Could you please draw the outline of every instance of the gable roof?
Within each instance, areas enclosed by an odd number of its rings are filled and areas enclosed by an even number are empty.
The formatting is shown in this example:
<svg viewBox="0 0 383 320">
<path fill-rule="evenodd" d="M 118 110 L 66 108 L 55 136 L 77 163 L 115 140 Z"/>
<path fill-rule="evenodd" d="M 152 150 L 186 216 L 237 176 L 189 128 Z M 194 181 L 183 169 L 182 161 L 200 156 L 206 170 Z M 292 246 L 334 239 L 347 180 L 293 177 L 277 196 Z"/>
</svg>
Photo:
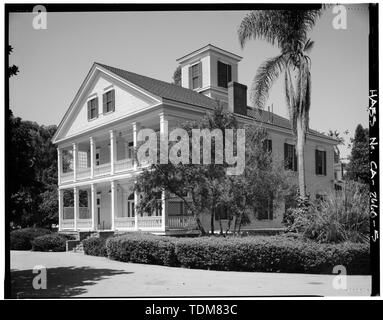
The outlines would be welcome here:
<svg viewBox="0 0 383 320">
<path fill-rule="evenodd" d="M 210 98 L 193 90 L 189 89 L 173 84 L 138 74 L 121 69 L 99 63 L 94 63 L 98 65 L 145 90 L 155 95 L 166 99 L 180 102 L 203 107 L 214 108 L 217 106 L 217 102 Z"/>
</svg>

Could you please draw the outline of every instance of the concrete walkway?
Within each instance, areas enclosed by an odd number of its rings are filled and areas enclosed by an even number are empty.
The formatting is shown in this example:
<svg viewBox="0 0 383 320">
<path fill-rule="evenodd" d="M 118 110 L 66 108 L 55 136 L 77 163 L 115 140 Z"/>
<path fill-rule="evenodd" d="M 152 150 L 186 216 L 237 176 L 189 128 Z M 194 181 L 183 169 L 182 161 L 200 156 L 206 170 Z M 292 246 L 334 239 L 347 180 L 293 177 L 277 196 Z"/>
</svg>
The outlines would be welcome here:
<svg viewBox="0 0 383 320">
<path fill-rule="evenodd" d="M 70 252 L 52 253 L 21 251 L 11 251 L 11 260 L 12 296 L 21 298 L 34 297 L 123 297 L 196 296 L 269 296 L 308 295 L 331 296 L 366 296 L 370 294 L 371 282 L 371 276 L 347 276 L 347 290 L 335 290 L 332 285 L 334 276 L 327 275 L 267 273 L 233 272 L 198 270 L 119 262 L 100 257 L 87 256 L 83 254 Z M 47 267 L 47 289 L 34 290 L 32 286 L 33 277 L 38 274 L 33 274 L 33 268 L 38 265 Z"/>
</svg>

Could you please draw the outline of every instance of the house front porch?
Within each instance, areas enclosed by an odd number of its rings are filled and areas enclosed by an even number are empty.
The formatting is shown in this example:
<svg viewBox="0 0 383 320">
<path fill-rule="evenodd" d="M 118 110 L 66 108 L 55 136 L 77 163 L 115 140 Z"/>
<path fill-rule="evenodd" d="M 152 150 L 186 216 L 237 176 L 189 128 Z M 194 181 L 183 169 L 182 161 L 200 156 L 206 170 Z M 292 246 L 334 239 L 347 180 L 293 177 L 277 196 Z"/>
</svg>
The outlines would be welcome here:
<svg viewBox="0 0 383 320">
<path fill-rule="evenodd" d="M 192 215 L 186 212 L 183 204 L 180 199 L 165 197 L 165 191 L 158 200 L 158 205 L 154 212 L 146 213 L 136 214 L 136 205 L 141 197 L 138 193 L 133 191 L 134 180 L 113 180 L 107 182 L 95 184 L 78 186 L 71 188 L 63 187 L 59 189 L 59 231 L 63 233 L 84 232 L 104 232 L 111 231 L 116 233 L 133 232 L 149 232 L 159 234 L 173 234 L 196 233 L 196 227 L 194 219 Z"/>
</svg>

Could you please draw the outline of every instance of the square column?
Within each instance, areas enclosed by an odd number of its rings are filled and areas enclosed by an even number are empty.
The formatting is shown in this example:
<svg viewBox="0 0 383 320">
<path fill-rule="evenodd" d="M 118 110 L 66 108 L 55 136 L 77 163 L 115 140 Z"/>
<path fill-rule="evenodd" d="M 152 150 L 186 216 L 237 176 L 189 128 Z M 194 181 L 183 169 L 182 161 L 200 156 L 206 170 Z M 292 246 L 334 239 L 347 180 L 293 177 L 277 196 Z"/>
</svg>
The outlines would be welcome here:
<svg viewBox="0 0 383 320">
<path fill-rule="evenodd" d="M 160 164 L 168 164 L 168 124 L 166 116 L 163 112 L 159 114 L 160 120 Z"/>
<path fill-rule="evenodd" d="M 95 230 L 95 224 L 96 206 L 96 195 L 97 189 L 96 191 L 96 186 L 95 184 L 91 184 L 91 208 L 92 226 L 92 230 Z"/>
<path fill-rule="evenodd" d="M 57 152 L 58 160 L 57 158 L 58 170 L 58 184 L 62 183 L 61 182 L 62 168 L 62 153 L 60 148 L 57 148 Z"/>
<path fill-rule="evenodd" d="M 114 133 L 114 131 L 112 130 L 109 131 L 110 139 L 110 152 L 111 170 L 111 174 L 113 175 L 115 171 L 114 166 L 116 158 L 116 141 Z"/>
<path fill-rule="evenodd" d="M 79 214 L 79 196 L 78 187 L 74 187 L 73 192 L 74 190 L 74 229 L 77 230 L 77 221 Z"/>
<path fill-rule="evenodd" d="M 94 178 L 94 174 L 95 150 L 95 145 L 93 137 L 90 137 L 90 178 L 92 179 Z"/>
<path fill-rule="evenodd" d="M 133 157 L 134 157 L 133 161 L 133 165 L 134 169 L 137 169 L 138 165 L 138 160 L 136 155 L 137 153 L 137 138 L 138 132 L 140 129 L 140 123 L 138 122 L 134 122 L 132 123 L 133 139 L 133 143 L 134 153 Z"/>
<path fill-rule="evenodd" d="M 161 230 L 166 231 L 166 224 L 167 206 L 166 196 L 166 192 L 164 189 L 161 194 L 161 218 L 162 216 L 161 225 Z"/>
<path fill-rule="evenodd" d="M 117 192 L 116 187 L 116 183 L 115 181 L 111 181 L 111 229 L 114 230 L 114 226 L 116 209 L 116 205 L 117 201 L 116 200 Z"/>
<path fill-rule="evenodd" d="M 139 196 L 138 191 L 134 191 L 134 211 L 135 225 L 134 230 L 137 231 L 138 231 L 138 213 L 136 208 L 138 204 L 139 200 Z"/>
<path fill-rule="evenodd" d="M 59 224 L 59 232 L 61 229 L 61 222 L 63 218 L 63 192 L 65 192 L 61 189 L 58 189 L 58 202 Z"/>
<path fill-rule="evenodd" d="M 77 177 L 77 167 L 78 159 L 77 161 L 78 157 L 78 148 L 77 143 L 73 143 L 73 169 L 74 177 L 74 181 L 76 181 Z"/>
</svg>

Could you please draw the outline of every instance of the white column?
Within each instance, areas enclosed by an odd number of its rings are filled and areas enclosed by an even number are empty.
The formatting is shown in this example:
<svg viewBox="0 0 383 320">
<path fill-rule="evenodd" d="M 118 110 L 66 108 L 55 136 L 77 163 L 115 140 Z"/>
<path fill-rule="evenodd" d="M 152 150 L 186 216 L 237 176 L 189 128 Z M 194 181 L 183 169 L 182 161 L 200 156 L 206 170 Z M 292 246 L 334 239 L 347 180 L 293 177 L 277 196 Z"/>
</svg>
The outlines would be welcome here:
<svg viewBox="0 0 383 320">
<path fill-rule="evenodd" d="M 111 181 L 111 229 L 114 230 L 115 210 L 116 212 L 116 196 L 117 194 L 116 185 L 115 181 Z"/>
<path fill-rule="evenodd" d="M 58 189 L 58 203 L 59 219 L 59 231 L 61 231 L 61 222 L 63 218 L 63 194 L 64 190 L 60 189 Z"/>
<path fill-rule="evenodd" d="M 57 148 L 57 153 L 58 157 L 57 161 L 58 167 L 58 183 L 60 186 L 61 181 L 62 169 L 62 153 L 60 148 Z"/>
<path fill-rule="evenodd" d="M 74 229 L 77 230 L 77 222 L 79 210 L 79 192 L 78 187 L 74 187 Z"/>
<path fill-rule="evenodd" d="M 93 137 L 90 137 L 90 178 L 93 179 L 94 177 L 94 171 L 95 153 L 95 148 L 94 141 Z"/>
<path fill-rule="evenodd" d="M 163 112 L 159 114 L 160 118 L 160 163 L 163 164 L 168 164 L 168 125 L 166 117 L 166 116 Z"/>
<path fill-rule="evenodd" d="M 96 206 L 96 188 L 95 184 L 91 184 L 91 208 L 92 226 L 92 230 L 95 230 L 95 224 Z"/>
<path fill-rule="evenodd" d="M 137 169 L 138 164 L 137 163 L 136 151 L 137 149 L 137 136 L 139 128 L 139 126 L 140 126 L 138 122 L 134 122 L 132 123 L 133 139 L 134 156 L 133 163 L 134 169 Z"/>
<path fill-rule="evenodd" d="M 78 159 L 77 161 L 78 157 L 78 150 L 77 143 L 73 143 L 73 169 L 74 177 L 74 181 L 76 181 L 77 177 L 77 167 Z"/>
<path fill-rule="evenodd" d="M 162 212 L 161 230 L 164 231 L 166 230 L 166 216 L 167 210 L 166 191 L 162 191 L 161 196 L 161 209 L 162 207 L 161 214 Z"/>
<path fill-rule="evenodd" d="M 138 213 L 136 208 L 138 204 L 139 200 L 139 196 L 138 191 L 135 190 L 134 193 L 134 212 L 135 224 L 135 228 L 134 228 L 137 232 L 138 228 Z"/>
<path fill-rule="evenodd" d="M 114 131 L 112 130 L 109 131 L 110 137 L 110 150 L 111 168 L 111 174 L 114 174 L 114 166 L 116 158 L 116 141 L 114 133 Z"/>
</svg>

